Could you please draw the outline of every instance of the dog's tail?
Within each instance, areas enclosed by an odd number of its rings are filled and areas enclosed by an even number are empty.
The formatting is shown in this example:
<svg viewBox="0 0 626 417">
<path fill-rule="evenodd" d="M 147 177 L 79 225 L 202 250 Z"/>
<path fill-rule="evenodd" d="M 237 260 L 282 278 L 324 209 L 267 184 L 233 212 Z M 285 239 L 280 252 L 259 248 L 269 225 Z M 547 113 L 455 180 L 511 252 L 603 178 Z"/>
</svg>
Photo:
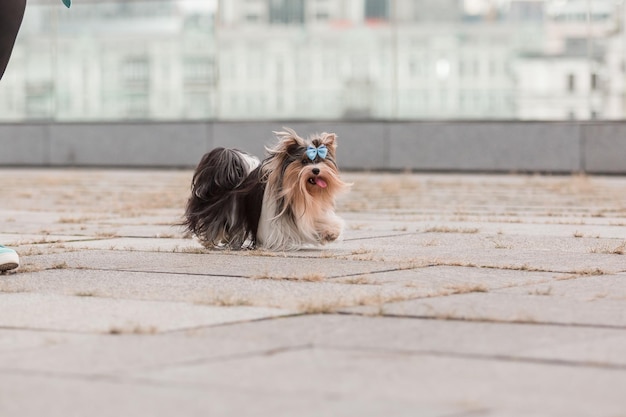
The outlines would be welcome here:
<svg viewBox="0 0 626 417">
<path fill-rule="evenodd" d="M 216 148 L 203 156 L 194 173 L 191 188 L 191 195 L 187 203 L 183 224 L 188 230 L 209 245 L 219 245 L 224 239 L 229 240 L 229 230 L 237 223 L 236 210 L 233 210 L 235 197 L 234 192 L 260 163 L 257 158 L 244 152 L 234 149 Z"/>
<path fill-rule="evenodd" d="M 249 174 L 259 163 L 258 159 L 241 151 L 233 149 L 217 148 L 204 155 L 197 167 L 192 180 L 192 195 L 201 200 L 209 202 L 214 200 L 235 189 L 242 184 Z"/>
</svg>

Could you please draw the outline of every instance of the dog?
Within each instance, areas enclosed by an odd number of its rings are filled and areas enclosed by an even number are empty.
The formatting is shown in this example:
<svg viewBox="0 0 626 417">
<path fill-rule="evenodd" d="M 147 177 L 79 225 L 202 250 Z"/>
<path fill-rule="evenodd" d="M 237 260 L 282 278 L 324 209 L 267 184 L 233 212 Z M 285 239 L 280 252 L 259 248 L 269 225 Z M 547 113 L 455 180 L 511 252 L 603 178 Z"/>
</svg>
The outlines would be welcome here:
<svg viewBox="0 0 626 417">
<path fill-rule="evenodd" d="M 275 251 L 296 249 L 308 244 L 321 245 L 338 240 L 342 234 L 344 222 L 335 212 L 336 197 L 351 185 L 342 181 L 336 161 L 337 136 L 333 133 L 321 133 L 303 139 L 292 129 L 283 127 L 284 131 L 274 132 L 278 142 L 273 148 L 266 147 L 267 157 L 262 161 L 252 155 L 236 149 L 217 148 L 203 155 L 194 173 L 191 186 L 191 195 L 187 203 L 183 224 L 189 232 L 197 237 L 204 246 L 209 248 L 248 249 L 261 248 Z"/>
</svg>

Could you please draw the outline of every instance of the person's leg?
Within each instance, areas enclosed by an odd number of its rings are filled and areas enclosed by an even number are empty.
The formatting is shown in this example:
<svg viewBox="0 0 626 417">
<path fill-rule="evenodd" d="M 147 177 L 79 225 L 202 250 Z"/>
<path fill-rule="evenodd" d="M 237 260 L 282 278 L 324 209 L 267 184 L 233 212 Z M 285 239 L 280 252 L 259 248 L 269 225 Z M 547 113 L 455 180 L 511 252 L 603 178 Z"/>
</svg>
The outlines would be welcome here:
<svg viewBox="0 0 626 417">
<path fill-rule="evenodd" d="M 13 250 L 0 245 L 0 273 L 9 270 L 17 268 L 19 265 L 19 257 L 17 253 Z"/>
<path fill-rule="evenodd" d="M 22 22 L 26 4 L 26 0 L 0 0 L 0 79 L 2 78 L 9 61 L 18 32 Z M 0 272 L 17 268 L 19 265 L 19 255 L 13 250 L 0 245 Z"/>
<path fill-rule="evenodd" d="M 0 79 L 2 78 L 9 61 L 18 32 L 22 22 L 26 4 L 26 0 L 0 0 Z"/>
</svg>

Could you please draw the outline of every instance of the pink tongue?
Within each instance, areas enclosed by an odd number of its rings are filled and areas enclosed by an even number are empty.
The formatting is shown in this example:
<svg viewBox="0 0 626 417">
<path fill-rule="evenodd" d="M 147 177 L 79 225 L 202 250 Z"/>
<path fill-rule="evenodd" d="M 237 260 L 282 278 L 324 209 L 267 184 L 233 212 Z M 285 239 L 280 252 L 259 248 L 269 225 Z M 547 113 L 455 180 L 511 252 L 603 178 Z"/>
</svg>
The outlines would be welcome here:
<svg viewBox="0 0 626 417">
<path fill-rule="evenodd" d="M 315 179 L 315 183 L 320 187 L 322 188 L 326 188 L 327 187 L 327 183 L 322 179 L 320 177 L 316 177 Z"/>
</svg>

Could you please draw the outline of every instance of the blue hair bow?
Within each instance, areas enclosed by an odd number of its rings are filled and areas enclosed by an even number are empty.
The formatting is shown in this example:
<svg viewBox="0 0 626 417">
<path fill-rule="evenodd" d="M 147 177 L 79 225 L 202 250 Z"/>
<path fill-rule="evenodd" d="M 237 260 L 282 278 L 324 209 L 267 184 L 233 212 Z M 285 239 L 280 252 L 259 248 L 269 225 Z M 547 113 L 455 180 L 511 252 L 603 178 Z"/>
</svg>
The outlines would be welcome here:
<svg viewBox="0 0 626 417">
<path fill-rule="evenodd" d="M 71 0 L 62 0 L 63 4 L 68 8 L 70 8 L 71 4 Z"/>
<path fill-rule="evenodd" d="M 323 144 L 318 147 L 317 148 L 311 145 L 308 146 L 306 152 L 307 157 L 311 160 L 314 161 L 318 155 L 321 159 L 325 159 L 327 155 L 328 151 L 327 147 Z"/>
</svg>

